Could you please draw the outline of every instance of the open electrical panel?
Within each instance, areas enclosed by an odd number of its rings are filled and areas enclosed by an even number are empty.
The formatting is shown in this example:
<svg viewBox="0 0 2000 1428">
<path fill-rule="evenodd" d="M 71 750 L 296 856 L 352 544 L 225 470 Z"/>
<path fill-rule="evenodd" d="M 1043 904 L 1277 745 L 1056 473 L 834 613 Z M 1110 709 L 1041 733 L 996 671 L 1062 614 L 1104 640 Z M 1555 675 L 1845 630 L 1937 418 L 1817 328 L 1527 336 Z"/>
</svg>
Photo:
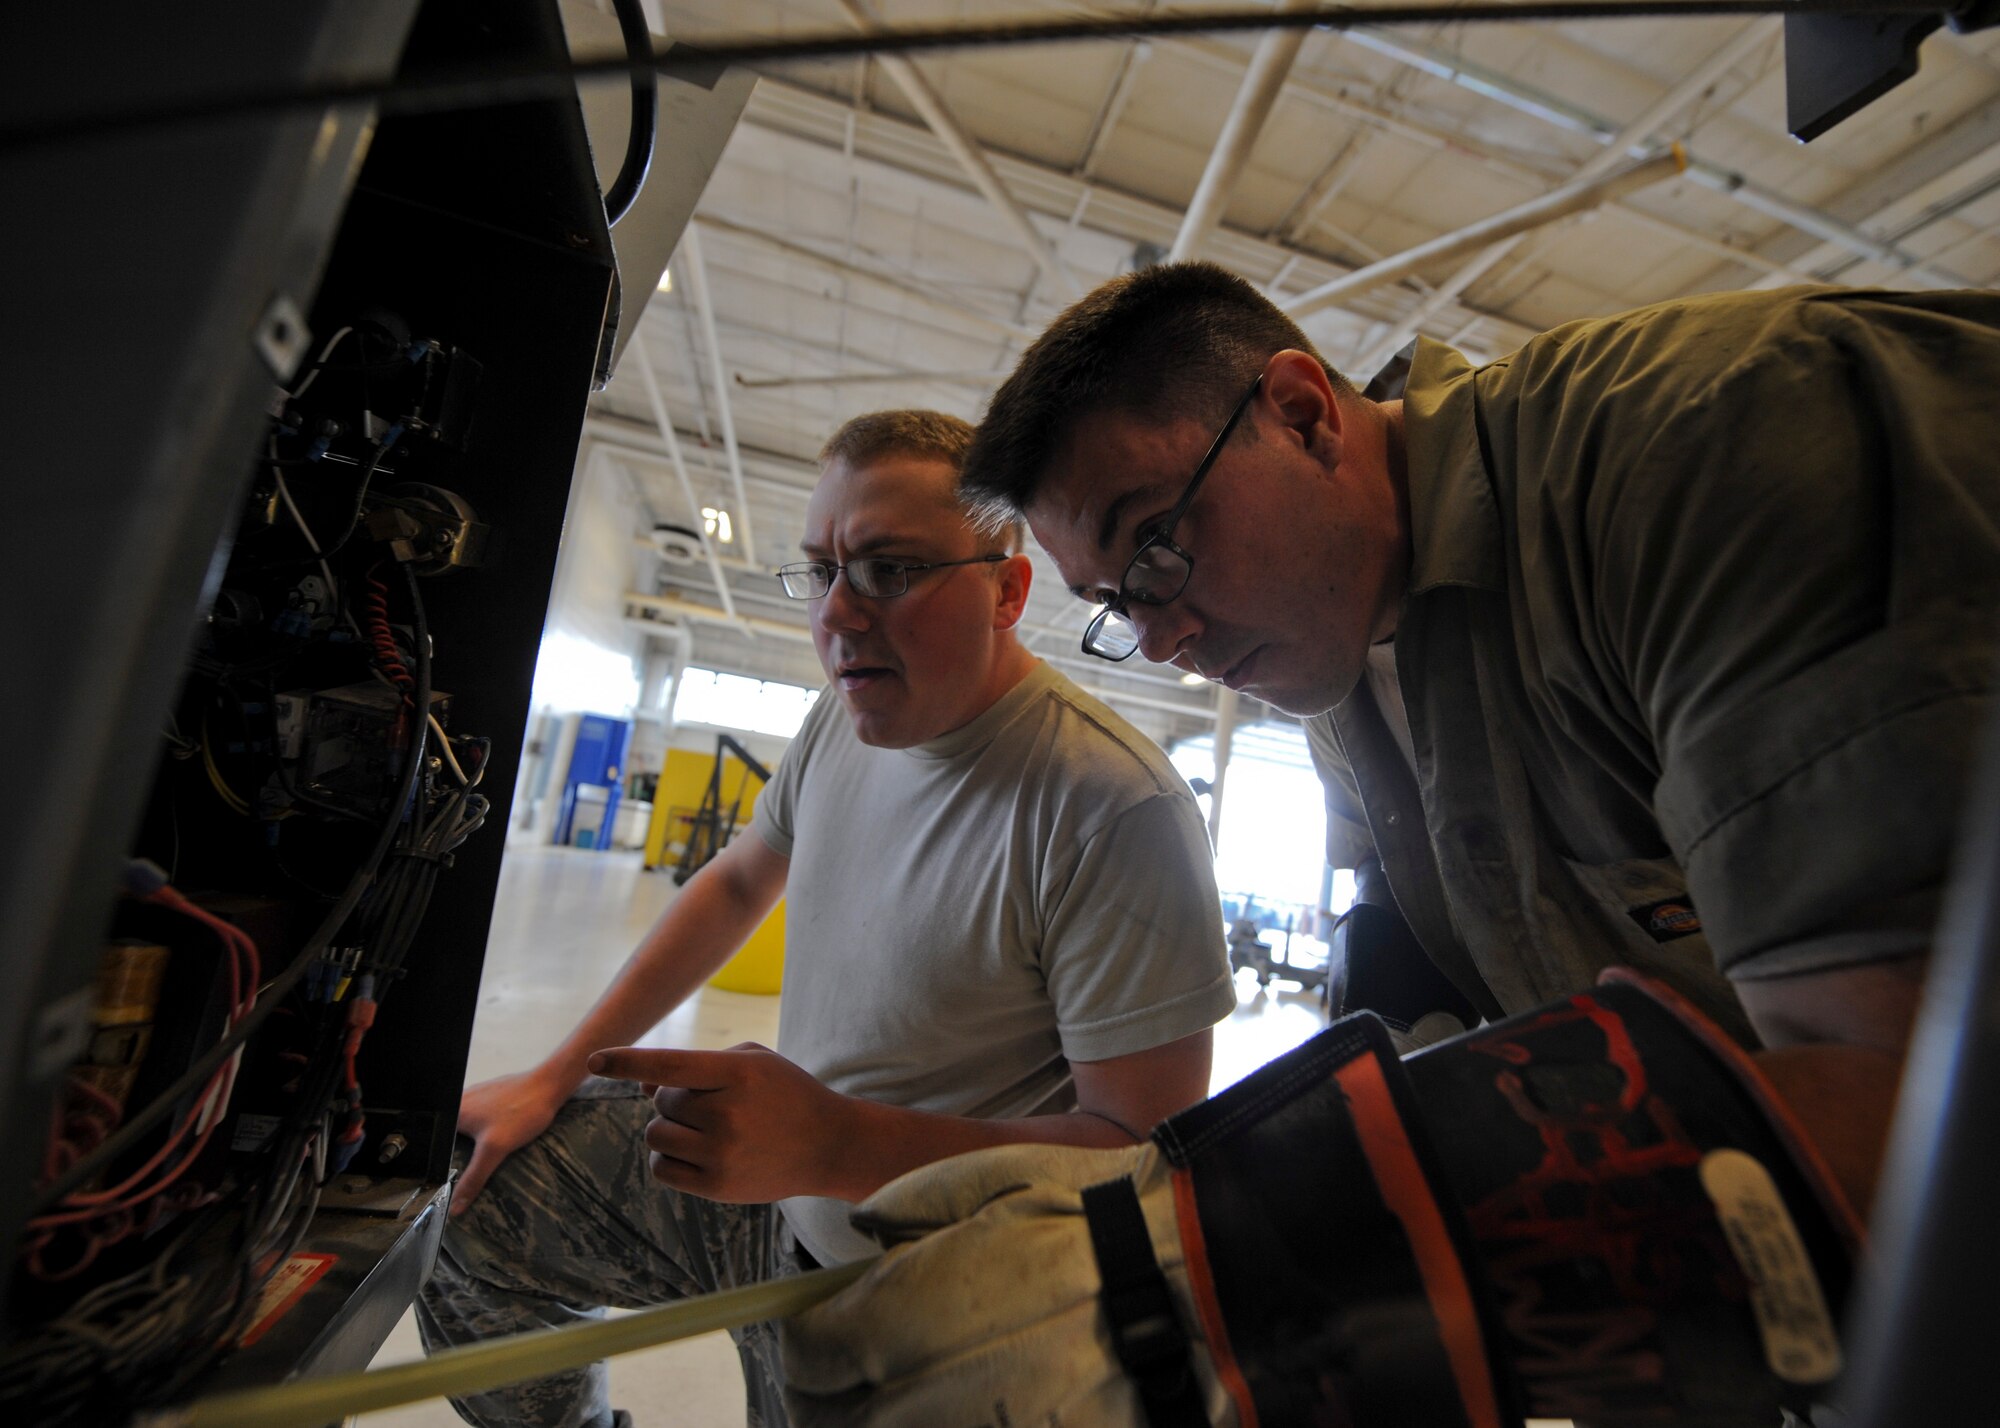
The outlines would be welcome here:
<svg viewBox="0 0 2000 1428">
<path fill-rule="evenodd" d="M 8 307 L 49 338 L 34 364 L 0 374 L 47 419 L 20 451 L 42 494 L 6 532 L 8 591 L 25 623 L 7 653 L 42 674 L 35 705 L 9 703 L 8 876 L 4 1209 L 8 1238 L 0 1397 L 11 1422 L 111 1422 L 204 1388 L 366 1363 L 429 1270 L 448 1199 L 453 1129 L 531 682 L 587 397 L 606 375 L 621 330 L 619 266 L 579 98 L 562 97 L 382 119 L 361 107 L 0 155 L 5 192 L 44 191 L 69 227 L 9 254 Z M 367 0 L 367 4 L 218 5 L 200 25 L 145 19 L 99 45 L 96 91 L 560 61 L 567 43 L 555 0 Z M 721 110 L 702 157 L 678 156 L 668 208 L 683 222 L 748 91 L 691 98 Z M 52 63 L 69 32 L 30 20 L 6 67 Z M 72 538 L 87 522 L 97 560 L 79 572 Z M 7 103 L 56 102 L 30 84 Z"/>
</svg>

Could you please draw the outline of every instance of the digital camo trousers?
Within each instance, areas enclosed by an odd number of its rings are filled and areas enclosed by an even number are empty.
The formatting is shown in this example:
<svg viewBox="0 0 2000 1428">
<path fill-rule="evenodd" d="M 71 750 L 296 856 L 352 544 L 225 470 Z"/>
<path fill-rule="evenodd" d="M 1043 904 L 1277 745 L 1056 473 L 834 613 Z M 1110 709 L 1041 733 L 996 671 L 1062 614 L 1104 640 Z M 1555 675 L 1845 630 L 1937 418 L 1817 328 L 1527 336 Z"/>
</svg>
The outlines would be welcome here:
<svg viewBox="0 0 2000 1428">
<path fill-rule="evenodd" d="M 724 1204 L 671 1190 L 651 1178 L 642 1133 L 651 1113 L 651 1102 L 631 1083 L 592 1079 L 583 1085 L 539 1138 L 507 1159 L 472 1204 L 450 1223 L 416 1311 L 426 1351 L 602 1317 L 605 1307 L 640 1308 L 796 1272 L 792 1237 L 774 1206 Z M 607 1367 L 604 1363 L 453 1401 L 461 1417 L 481 1428 L 611 1428 Z M 776 1334 L 769 1322 L 733 1332 L 744 1373 L 750 1428 L 785 1428 Z"/>
</svg>

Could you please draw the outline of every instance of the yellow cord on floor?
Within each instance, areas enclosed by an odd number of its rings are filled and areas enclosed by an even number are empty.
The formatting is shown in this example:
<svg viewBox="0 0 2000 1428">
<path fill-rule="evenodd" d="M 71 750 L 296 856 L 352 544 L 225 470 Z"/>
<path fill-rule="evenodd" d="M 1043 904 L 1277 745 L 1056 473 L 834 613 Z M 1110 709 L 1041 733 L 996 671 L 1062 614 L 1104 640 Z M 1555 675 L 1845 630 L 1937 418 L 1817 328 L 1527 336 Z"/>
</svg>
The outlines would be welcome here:
<svg viewBox="0 0 2000 1428">
<path fill-rule="evenodd" d="M 536 1331 L 441 1351 L 421 1361 L 377 1370 L 311 1378 L 221 1394 L 138 1419 L 135 1428 L 315 1428 L 347 1417 L 437 1397 L 462 1396 L 583 1366 L 599 1359 L 713 1331 L 786 1316 L 814 1305 L 852 1282 L 874 1261 L 865 1260 L 682 1301 L 599 1322 Z"/>
</svg>

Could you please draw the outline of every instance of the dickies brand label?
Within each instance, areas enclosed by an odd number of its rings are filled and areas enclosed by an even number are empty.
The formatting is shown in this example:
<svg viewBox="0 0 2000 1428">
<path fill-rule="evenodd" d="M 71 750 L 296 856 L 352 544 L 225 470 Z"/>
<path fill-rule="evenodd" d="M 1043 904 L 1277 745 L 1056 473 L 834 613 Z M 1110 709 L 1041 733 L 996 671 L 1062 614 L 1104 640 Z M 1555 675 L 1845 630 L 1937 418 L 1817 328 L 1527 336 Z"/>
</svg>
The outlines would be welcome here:
<svg viewBox="0 0 2000 1428">
<path fill-rule="evenodd" d="M 1630 909 L 1628 914 L 1659 943 L 1702 932 L 1702 923 L 1691 902 L 1683 898 L 1664 900 Z"/>
</svg>

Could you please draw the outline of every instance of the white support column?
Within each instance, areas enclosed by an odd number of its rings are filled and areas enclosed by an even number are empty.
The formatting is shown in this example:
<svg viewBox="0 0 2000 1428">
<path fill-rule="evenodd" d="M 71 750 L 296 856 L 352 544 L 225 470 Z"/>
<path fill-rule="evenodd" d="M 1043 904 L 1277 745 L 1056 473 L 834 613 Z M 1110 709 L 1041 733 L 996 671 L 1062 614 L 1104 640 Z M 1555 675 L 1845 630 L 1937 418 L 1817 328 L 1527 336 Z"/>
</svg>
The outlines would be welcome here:
<svg viewBox="0 0 2000 1428">
<path fill-rule="evenodd" d="M 1211 785 L 1211 802 L 1208 824 L 1212 847 L 1219 849 L 1226 778 L 1231 756 L 1234 733 L 1241 699 L 1235 690 L 1218 687 L 1215 713 L 1214 748 L 1214 774 Z"/>
<path fill-rule="evenodd" d="M 728 386 L 697 224 L 684 229 L 679 246 L 688 287 L 704 336 L 728 467 L 738 503 L 736 527 L 740 534 L 743 557 L 754 564 L 757 560 L 751 516 L 743 480 L 742 463 L 733 422 Z"/>
<path fill-rule="evenodd" d="M 634 357 L 654 415 L 657 430 L 690 509 L 697 530 L 702 528 L 701 507 L 684 462 L 674 427 L 666 408 L 663 392 L 647 351 L 642 327 L 626 350 Z M 737 617 L 727 580 L 712 540 L 704 533 L 703 548 L 725 612 L 733 619 Z"/>
<path fill-rule="evenodd" d="M 1195 258 L 1218 223 L 1309 31 L 1304 29 L 1268 30 L 1260 39 L 1169 254 L 1169 262 Z M 1316 0 L 1278 0 L 1277 14 L 1317 8 Z"/>
<path fill-rule="evenodd" d="M 1006 189 L 984 152 L 951 114 L 928 80 L 907 57 L 896 54 L 882 54 L 875 57 L 880 66 L 901 87 L 915 109 L 963 167 L 979 191 L 993 204 L 1037 265 L 1070 298 L 1081 297 L 1083 289 L 1053 248 L 1033 225 L 1028 213 Z M 838 0 L 843 11 L 858 29 L 870 34 L 883 27 L 857 0 Z"/>
</svg>

